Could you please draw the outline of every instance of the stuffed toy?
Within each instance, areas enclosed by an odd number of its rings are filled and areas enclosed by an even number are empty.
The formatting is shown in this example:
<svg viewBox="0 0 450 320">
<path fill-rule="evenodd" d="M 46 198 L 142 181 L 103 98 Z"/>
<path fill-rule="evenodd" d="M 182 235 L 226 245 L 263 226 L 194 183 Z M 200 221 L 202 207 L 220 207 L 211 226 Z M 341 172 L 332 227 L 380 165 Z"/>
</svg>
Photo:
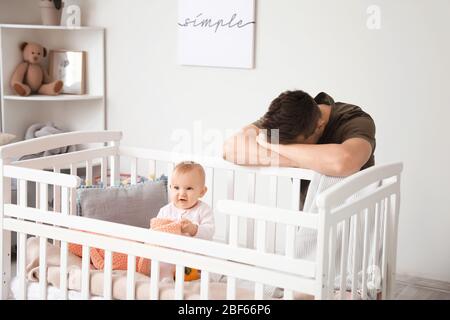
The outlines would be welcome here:
<svg viewBox="0 0 450 320">
<path fill-rule="evenodd" d="M 10 84 L 14 91 L 21 96 L 27 96 L 33 93 L 37 93 L 45 95 L 59 95 L 63 88 L 63 82 L 60 80 L 52 81 L 46 70 L 41 65 L 42 61 L 47 55 L 47 50 L 39 44 L 23 42 L 20 47 L 24 61 L 17 66 L 12 76 Z"/>
</svg>

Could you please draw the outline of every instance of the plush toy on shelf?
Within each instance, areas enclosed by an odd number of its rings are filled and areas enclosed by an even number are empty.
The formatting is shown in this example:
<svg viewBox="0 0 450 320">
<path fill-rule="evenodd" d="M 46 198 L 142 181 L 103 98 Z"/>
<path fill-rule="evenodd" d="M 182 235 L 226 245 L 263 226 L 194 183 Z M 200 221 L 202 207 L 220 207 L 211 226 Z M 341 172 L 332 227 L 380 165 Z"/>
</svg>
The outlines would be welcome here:
<svg viewBox="0 0 450 320">
<path fill-rule="evenodd" d="M 56 95 L 60 94 L 63 88 L 63 82 L 60 80 L 52 81 L 47 72 L 41 64 L 43 60 L 47 55 L 47 50 L 42 46 L 36 43 L 31 43 L 23 42 L 20 47 L 22 51 L 24 61 L 17 66 L 12 76 L 10 84 L 14 91 L 21 96 L 27 96 L 32 93 L 36 93 L 46 95 Z"/>
</svg>

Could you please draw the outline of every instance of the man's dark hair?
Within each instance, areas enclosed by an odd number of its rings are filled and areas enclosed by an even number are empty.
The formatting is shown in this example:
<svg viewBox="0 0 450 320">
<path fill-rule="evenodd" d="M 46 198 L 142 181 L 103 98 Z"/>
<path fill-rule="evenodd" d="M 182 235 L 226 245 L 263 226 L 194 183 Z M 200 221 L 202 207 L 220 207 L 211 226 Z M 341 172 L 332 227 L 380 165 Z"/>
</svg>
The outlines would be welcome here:
<svg viewBox="0 0 450 320">
<path fill-rule="evenodd" d="M 302 135 L 307 138 L 314 133 L 319 119 L 321 115 L 319 107 L 313 98 L 307 93 L 300 90 L 295 91 L 287 91 L 280 94 L 277 98 L 273 100 L 267 112 L 263 117 L 261 125 L 263 129 L 268 129 L 267 136 L 269 139 L 271 136 L 271 129 L 279 129 L 279 144 L 285 144 L 294 143 L 296 138 L 300 135 Z"/>
</svg>

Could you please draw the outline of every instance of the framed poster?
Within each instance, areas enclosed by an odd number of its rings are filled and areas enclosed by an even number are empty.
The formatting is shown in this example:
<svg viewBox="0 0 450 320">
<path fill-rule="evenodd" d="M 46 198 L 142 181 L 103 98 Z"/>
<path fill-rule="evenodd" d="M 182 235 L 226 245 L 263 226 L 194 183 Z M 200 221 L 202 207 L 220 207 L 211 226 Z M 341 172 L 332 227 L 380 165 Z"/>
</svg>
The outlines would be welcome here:
<svg viewBox="0 0 450 320">
<path fill-rule="evenodd" d="M 86 93 L 85 77 L 86 53 L 82 51 L 51 50 L 49 57 L 49 74 L 52 80 L 62 80 L 65 84 L 61 93 L 82 95 Z"/>
<path fill-rule="evenodd" d="M 254 68 L 254 52 L 255 10 L 255 0 L 178 0 L 178 62 L 182 65 L 191 65 L 242 68 Z"/>
</svg>

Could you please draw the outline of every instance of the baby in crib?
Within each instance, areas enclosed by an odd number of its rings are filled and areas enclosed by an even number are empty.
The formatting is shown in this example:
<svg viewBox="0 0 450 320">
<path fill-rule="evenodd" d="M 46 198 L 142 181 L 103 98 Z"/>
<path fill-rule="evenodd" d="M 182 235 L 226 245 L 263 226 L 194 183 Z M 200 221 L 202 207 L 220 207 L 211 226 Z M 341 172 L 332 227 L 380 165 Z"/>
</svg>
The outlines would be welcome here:
<svg viewBox="0 0 450 320">
<path fill-rule="evenodd" d="M 158 221 L 164 224 L 165 221 L 177 227 L 180 233 L 184 235 L 208 240 L 212 240 L 215 228 L 214 225 L 214 217 L 213 212 L 210 206 L 200 200 L 207 192 L 207 188 L 205 185 L 205 172 L 203 168 L 200 164 L 189 161 L 185 161 L 176 165 L 172 173 L 169 187 L 170 189 L 170 203 L 161 208 L 156 218 L 152 220 L 152 229 L 158 230 L 157 223 Z M 174 266 L 166 263 L 161 263 L 161 278 L 172 277 L 174 270 Z M 168 231 L 167 225 L 163 226 L 160 230 Z"/>
<path fill-rule="evenodd" d="M 207 191 L 205 184 L 205 172 L 202 166 L 196 162 L 186 161 L 177 164 L 172 173 L 170 184 L 170 203 L 160 209 L 157 218 L 170 219 L 179 222 L 181 226 L 181 233 L 185 235 L 210 240 L 212 239 L 214 232 L 214 219 L 213 212 L 209 205 L 203 202 L 199 199 L 205 195 Z"/>
</svg>

